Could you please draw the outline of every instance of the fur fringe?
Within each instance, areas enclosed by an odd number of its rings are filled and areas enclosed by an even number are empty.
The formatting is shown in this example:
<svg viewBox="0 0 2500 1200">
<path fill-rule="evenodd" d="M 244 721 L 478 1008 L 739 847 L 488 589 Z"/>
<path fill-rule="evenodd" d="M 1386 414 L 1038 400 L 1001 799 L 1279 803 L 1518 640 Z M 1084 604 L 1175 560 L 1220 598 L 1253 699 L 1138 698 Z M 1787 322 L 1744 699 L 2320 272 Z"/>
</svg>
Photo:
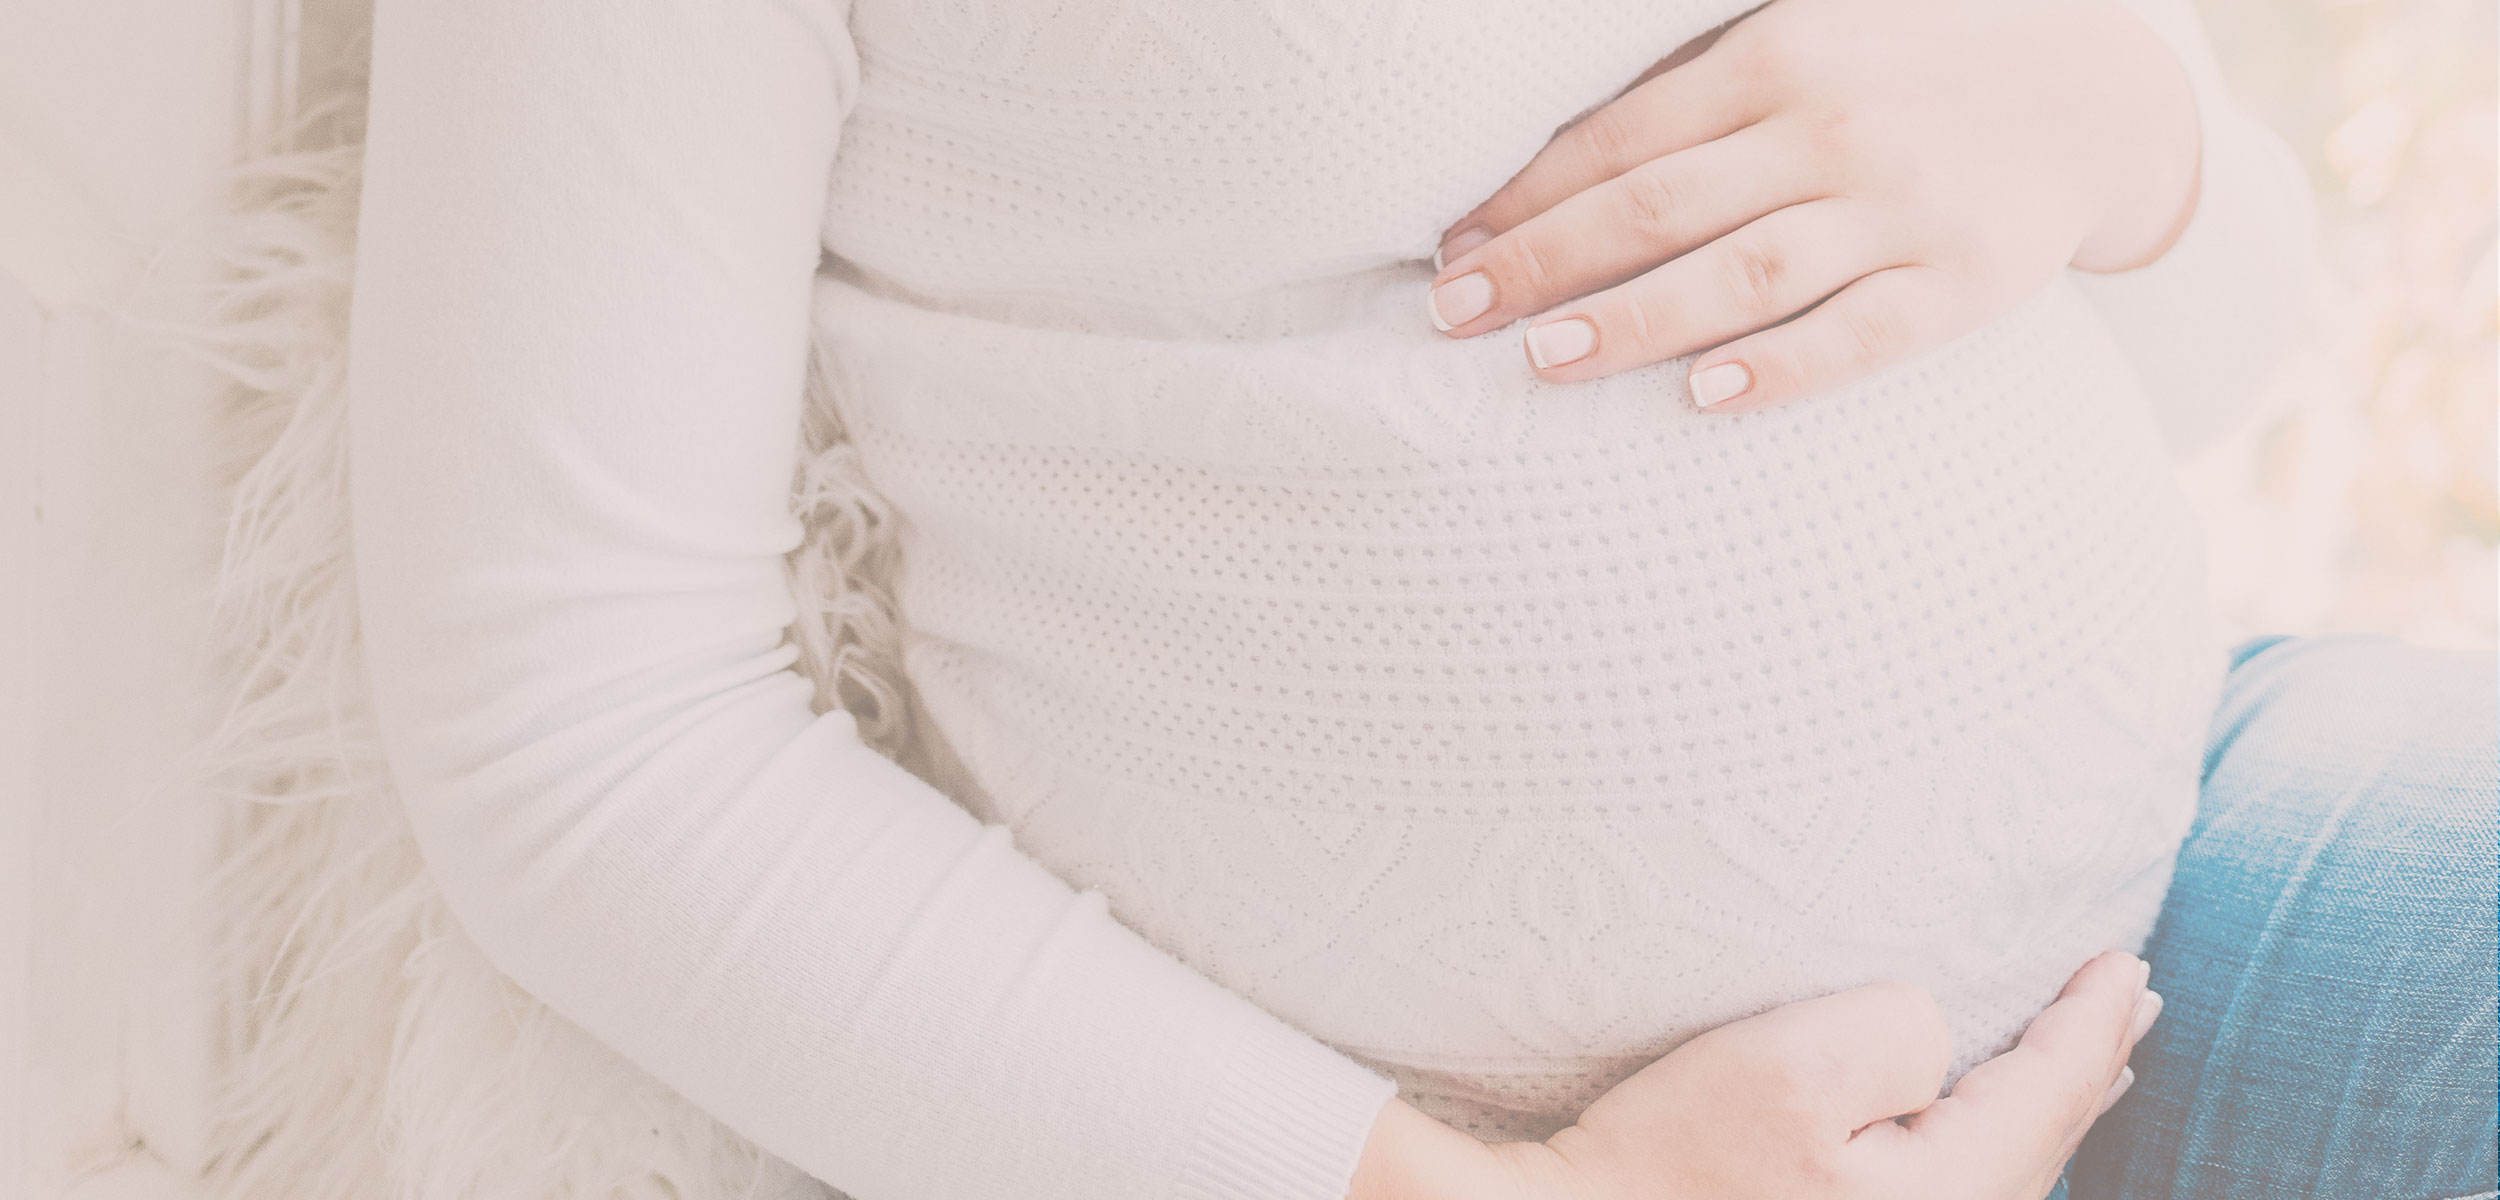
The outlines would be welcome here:
<svg viewBox="0 0 2500 1200">
<path fill-rule="evenodd" d="M 363 677 L 347 513 L 345 419 L 346 339 L 362 143 L 362 75 L 350 72 L 345 94 L 300 122 L 285 147 L 254 156 L 237 172 L 231 200 L 176 255 L 202 290 L 156 300 L 177 315 L 145 322 L 232 380 L 217 423 L 232 489 L 216 596 L 211 679 L 224 702 L 222 720 L 197 749 L 193 775 L 221 814 L 222 836 L 206 898 L 219 1050 L 206 1194 L 215 1200 L 719 1200 L 807 1193 L 821 1187 L 720 1124 L 503 977 L 463 934 L 425 871 L 381 755 Z M 869 489 L 815 371 L 805 457 L 792 488 L 808 532 L 787 571 L 801 616 L 790 632 L 820 709 L 849 709 L 874 745 L 903 758 L 910 725 L 888 578 L 895 558 L 893 515 Z"/>
</svg>

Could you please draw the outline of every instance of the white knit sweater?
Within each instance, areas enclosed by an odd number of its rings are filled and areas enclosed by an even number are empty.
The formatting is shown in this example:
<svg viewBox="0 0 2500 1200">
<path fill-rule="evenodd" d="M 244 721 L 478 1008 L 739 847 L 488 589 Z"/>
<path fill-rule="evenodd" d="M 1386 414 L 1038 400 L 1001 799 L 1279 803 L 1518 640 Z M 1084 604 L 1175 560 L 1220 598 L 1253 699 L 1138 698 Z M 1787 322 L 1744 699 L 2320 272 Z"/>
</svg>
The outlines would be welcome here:
<svg viewBox="0 0 2500 1200">
<path fill-rule="evenodd" d="M 2196 541 L 2161 450 L 2225 420 L 2294 315 L 2307 217 L 2296 167 L 2226 96 L 2178 0 L 2143 0 L 2197 77 L 2206 147 L 2201 207 L 2178 247 L 2137 273 L 2065 279 L 1983 331 L 1881 376 L 1775 412 L 1703 417 L 1681 403 L 1681 362 L 1573 386 L 1535 381 L 1510 333 L 1452 343 L 1423 316 L 1433 239 L 1571 118 L 1749 0 L 1218 4 L 384 0 L 378 23 L 351 379 L 358 572 L 378 713 L 430 867 L 480 946 L 531 991 L 769 1149 L 863 1200 L 1335 1198 L 1392 1091 L 1487 1136 L 1543 1136 L 1618 1077 L 1711 1024 L 1877 977 L 1917 979 L 1942 997 L 1967 1061 L 2001 1046 L 2089 953 L 2144 937 L 2189 814 L 2211 686 Z M 784 641 L 790 481 L 811 326 L 871 475 L 902 515 L 909 674 L 958 770 L 934 788 L 866 749 L 845 716 L 814 717 Z"/>
</svg>

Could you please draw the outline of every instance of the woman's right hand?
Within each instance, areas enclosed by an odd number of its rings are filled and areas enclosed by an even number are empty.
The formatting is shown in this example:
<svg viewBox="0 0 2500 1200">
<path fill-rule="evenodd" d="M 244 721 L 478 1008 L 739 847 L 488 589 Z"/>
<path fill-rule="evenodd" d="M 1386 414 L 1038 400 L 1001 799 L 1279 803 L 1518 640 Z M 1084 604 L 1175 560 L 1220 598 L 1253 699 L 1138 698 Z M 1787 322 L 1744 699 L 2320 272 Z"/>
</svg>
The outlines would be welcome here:
<svg viewBox="0 0 2500 1200">
<path fill-rule="evenodd" d="M 2134 956 L 2111 951 L 2088 962 L 2010 1050 L 1970 1071 L 1946 1098 L 1938 1095 L 1951 1058 L 1948 1033 L 1932 997 L 1909 985 L 1874 985 L 1782 1007 L 1699 1036 L 1601 1095 L 1575 1124 L 1545 1141 L 1490 1146 L 1510 1177 L 1502 1191 L 1521 1200 L 1717 1200 L 1809 1196 L 1843 1200 L 2034 1200 L 2048 1193 L 2089 1127 L 2133 1081 L 2125 1060 L 2160 1011 L 2160 996 L 2145 989 L 2148 967 Z"/>
</svg>

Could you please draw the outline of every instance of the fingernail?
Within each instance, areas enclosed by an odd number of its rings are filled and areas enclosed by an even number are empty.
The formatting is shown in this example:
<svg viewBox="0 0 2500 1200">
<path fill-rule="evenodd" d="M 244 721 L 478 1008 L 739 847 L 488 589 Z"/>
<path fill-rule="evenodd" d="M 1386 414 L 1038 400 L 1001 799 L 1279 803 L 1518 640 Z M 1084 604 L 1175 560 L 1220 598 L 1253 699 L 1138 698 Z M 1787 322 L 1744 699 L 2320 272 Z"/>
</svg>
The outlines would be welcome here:
<svg viewBox="0 0 2500 1200">
<path fill-rule="evenodd" d="M 1589 321 L 1575 317 L 1531 327 L 1525 334 L 1526 349 L 1533 363 L 1540 369 L 1549 369 L 1580 360 L 1593 350 L 1596 338 L 1594 327 Z"/>
<path fill-rule="evenodd" d="M 2146 991 L 2136 1004 L 2131 1022 L 2130 1041 L 2140 1040 L 2158 1018 L 2165 1004 L 2164 998 L 2158 992 Z"/>
<path fill-rule="evenodd" d="M 1491 306 L 1493 299 L 1492 285 L 1482 272 L 1471 272 L 1434 288 L 1430 294 L 1430 305 L 1433 321 L 1439 330 L 1446 332 L 1484 313 Z"/>
<path fill-rule="evenodd" d="M 2104 1110 L 2118 1100 L 2131 1086 L 2135 1078 L 2135 1074 L 2130 1066 L 2123 1067 L 2100 1104 Z"/>
<path fill-rule="evenodd" d="M 1740 362 L 1725 362 L 1692 374 L 1687 381 L 1696 406 L 1707 408 L 1743 393 L 1751 386 L 1752 378 L 1748 369 Z"/>
<path fill-rule="evenodd" d="M 1469 226 L 1451 235 L 1436 249 L 1433 262 L 1436 271 L 1440 270 L 1450 261 L 1454 261 L 1467 253 L 1491 240 L 1491 235 L 1480 227 Z"/>
<path fill-rule="evenodd" d="M 2139 958 L 2139 989 L 2149 984 L 2149 978 L 2152 967 L 2148 960 Z"/>
</svg>

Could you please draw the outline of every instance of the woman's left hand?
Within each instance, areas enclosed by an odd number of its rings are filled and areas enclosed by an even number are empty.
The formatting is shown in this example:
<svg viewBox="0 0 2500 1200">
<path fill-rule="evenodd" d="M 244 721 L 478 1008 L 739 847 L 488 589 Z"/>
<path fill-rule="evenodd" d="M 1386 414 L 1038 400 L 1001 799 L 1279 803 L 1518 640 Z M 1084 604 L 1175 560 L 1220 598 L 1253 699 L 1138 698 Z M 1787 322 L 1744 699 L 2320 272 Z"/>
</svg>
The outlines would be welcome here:
<svg viewBox="0 0 2500 1200">
<path fill-rule="evenodd" d="M 2175 53 L 2118 0 L 1774 0 L 1561 133 L 1523 170 L 1445 236 L 1432 301 L 1434 323 L 1454 336 L 1476 336 L 1532 315 L 1524 347 L 1538 374 L 1553 382 L 1594 378 L 1716 346 L 1691 368 L 1693 401 L 1715 412 L 1758 410 L 1843 383 L 1972 330 L 2045 284 L 2061 268 L 2114 272 L 2151 262 L 2179 235 L 2194 207 L 2200 149 L 2195 99 Z"/>
</svg>

